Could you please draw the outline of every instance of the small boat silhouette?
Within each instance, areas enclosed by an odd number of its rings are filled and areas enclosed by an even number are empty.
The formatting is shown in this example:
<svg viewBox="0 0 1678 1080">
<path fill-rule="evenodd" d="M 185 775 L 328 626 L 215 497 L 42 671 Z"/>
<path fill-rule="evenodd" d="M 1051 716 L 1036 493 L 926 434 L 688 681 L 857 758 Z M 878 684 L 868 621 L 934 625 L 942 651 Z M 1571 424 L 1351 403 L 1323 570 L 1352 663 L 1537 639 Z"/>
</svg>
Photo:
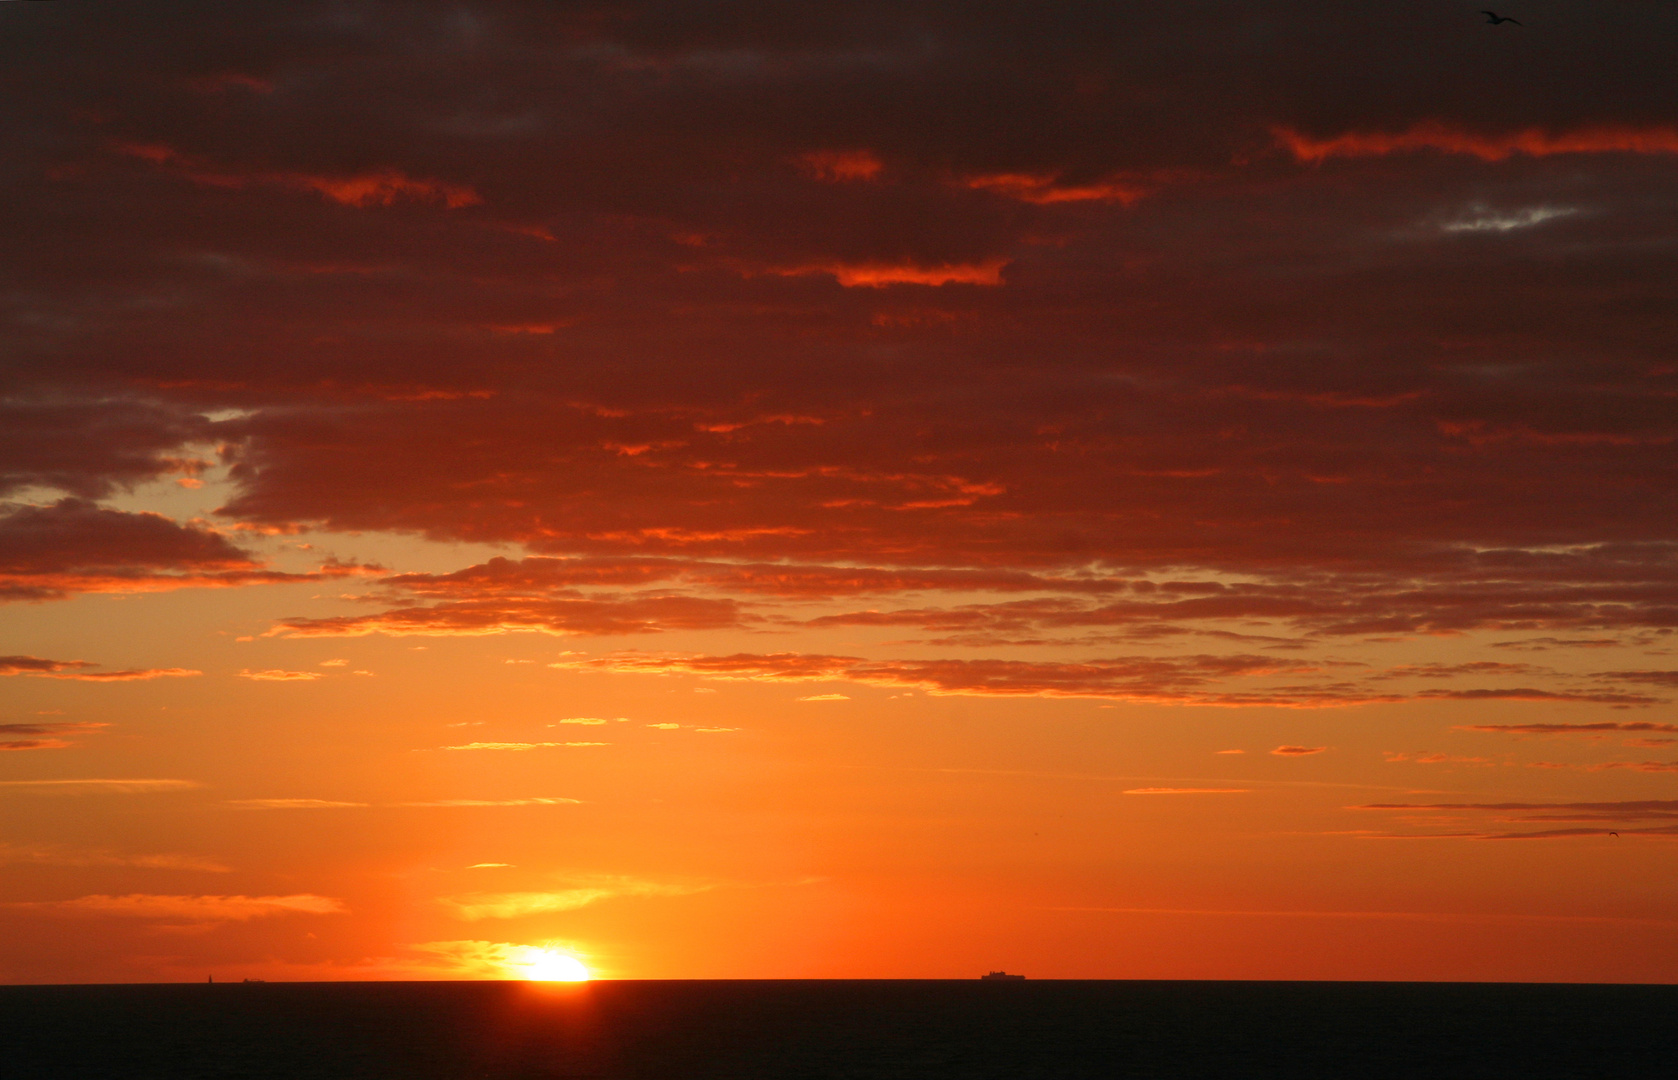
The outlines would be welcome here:
<svg viewBox="0 0 1678 1080">
<path fill-rule="evenodd" d="M 1006 973 L 1005 971 L 992 971 L 981 977 L 981 981 L 1025 981 L 1026 977 L 1023 975 Z"/>
</svg>

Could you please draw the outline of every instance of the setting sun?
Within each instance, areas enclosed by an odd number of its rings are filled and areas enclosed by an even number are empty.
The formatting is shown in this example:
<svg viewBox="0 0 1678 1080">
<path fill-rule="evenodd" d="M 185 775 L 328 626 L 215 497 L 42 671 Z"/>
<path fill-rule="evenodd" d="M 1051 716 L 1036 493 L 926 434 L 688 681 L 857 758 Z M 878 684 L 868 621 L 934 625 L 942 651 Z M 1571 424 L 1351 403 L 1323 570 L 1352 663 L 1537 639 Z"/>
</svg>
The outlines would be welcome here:
<svg viewBox="0 0 1678 1080">
<path fill-rule="evenodd" d="M 589 970 L 576 956 L 550 949 L 532 949 L 526 960 L 517 965 L 525 979 L 532 981 L 555 982 L 577 982 L 588 981 L 592 978 Z"/>
</svg>

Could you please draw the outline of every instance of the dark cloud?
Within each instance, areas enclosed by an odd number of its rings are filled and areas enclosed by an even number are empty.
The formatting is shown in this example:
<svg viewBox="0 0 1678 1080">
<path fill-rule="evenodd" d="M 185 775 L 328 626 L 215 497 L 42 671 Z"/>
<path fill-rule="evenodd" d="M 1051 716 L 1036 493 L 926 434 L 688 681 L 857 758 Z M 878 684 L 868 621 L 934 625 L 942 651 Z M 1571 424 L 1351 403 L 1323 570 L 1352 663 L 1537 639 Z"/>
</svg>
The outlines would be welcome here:
<svg viewBox="0 0 1678 1080">
<path fill-rule="evenodd" d="M 87 503 L 142 481 L 230 466 L 229 522 L 520 544 L 536 558 L 385 580 L 377 613 L 283 623 L 288 633 L 618 633 L 788 625 L 781 601 L 878 595 L 805 626 L 902 626 L 951 648 L 1239 632 L 1299 651 L 1332 637 L 1509 632 L 1520 649 L 1607 645 L 1678 627 L 1678 536 L 1673 530 L 1678 373 L 1670 357 L 1678 99 L 1668 57 L 1678 9 L 1649 3 L 1545 12 L 1543 34 L 1486 34 L 1470 8 L 1216 2 L 1200 5 L 875 3 L 373 3 L 11 5 L 0 56 L 9 77 L 0 249 L 0 489 L 71 495 L 0 517 L 0 591 L 45 600 L 84 591 L 286 581 L 212 529 Z M 983 667 L 894 667 L 888 677 L 960 692 L 1199 694 L 1200 660 L 1185 656 L 1159 682 L 1123 657 L 1092 673 Z M 1507 699 L 1645 705 L 1673 673 L 1624 671 L 1592 689 L 1549 673 L 1521 688 L 1402 690 L 1324 684 L 1289 700 Z M 1394 678 L 1502 678 L 1516 671 L 1414 668 Z"/>
<path fill-rule="evenodd" d="M 1678 687 L 1678 671 L 1670 670 L 1636 670 L 1632 671 L 1612 671 L 1599 673 L 1597 677 L 1609 680 L 1652 684 L 1665 687 Z"/>
<path fill-rule="evenodd" d="M 108 724 L 93 722 L 58 722 L 54 723 L 0 723 L 0 750 L 56 749 L 72 745 L 66 738 L 70 736 L 90 734 L 105 728 Z M 21 738 L 25 736 L 38 736 L 43 738 Z"/>
<path fill-rule="evenodd" d="M 1508 802 L 1502 803 L 1440 803 L 1436 804 L 1384 803 L 1355 806 L 1348 809 L 1404 813 L 1405 819 L 1419 825 L 1427 824 L 1427 814 L 1436 812 L 1444 815 L 1437 820 L 1459 822 L 1449 834 L 1409 832 L 1395 835 L 1418 836 L 1445 836 L 1479 839 L 1558 839 L 1607 836 L 1610 832 L 1657 837 L 1678 836 L 1678 800 L 1644 800 L 1640 801 L 1553 803 Z M 1536 829 L 1528 828 L 1509 829 L 1508 823 L 1532 824 L 1545 822 L 1579 822 L 1584 824 Z M 1459 825 L 1464 815 L 1483 823 L 1464 833 Z"/>
<path fill-rule="evenodd" d="M 31 487 L 55 488 L 89 498 L 170 473 L 192 474 L 206 463 L 189 452 L 192 442 L 208 437 L 209 423 L 189 410 L 165 407 L 145 400 L 55 401 L 49 397 L 44 400 L 0 400 L 0 496 Z"/>
<path fill-rule="evenodd" d="M 176 668 L 160 669 L 128 669 L 113 671 L 93 671 L 101 665 L 86 661 L 62 661 L 24 655 L 0 656 L 0 677 L 21 675 L 80 681 L 103 682 L 137 681 L 165 677 L 199 676 L 199 671 Z"/>
<path fill-rule="evenodd" d="M 1625 732 L 1653 732 L 1678 733 L 1678 724 L 1651 722 L 1589 722 L 1585 723 L 1550 723 L 1471 725 L 1460 725 L 1456 730 L 1464 730 L 1525 735 L 1568 735 L 1577 734 L 1590 735 Z"/>
<path fill-rule="evenodd" d="M 81 592 L 126 592 L 193 586 L 236 585 L 305 580 L 356 573 L 362 568 L 337 565 L 325 566 L 318 575 L 298 575 L 265 570 L 247 553 L 213 530 L 195 525 L 181 525 L 158 514 L 112 510 L 73 496 L 45 506 L 26 505 L 0 506 L 0 600 L 50 600 Z"/>
</svg>

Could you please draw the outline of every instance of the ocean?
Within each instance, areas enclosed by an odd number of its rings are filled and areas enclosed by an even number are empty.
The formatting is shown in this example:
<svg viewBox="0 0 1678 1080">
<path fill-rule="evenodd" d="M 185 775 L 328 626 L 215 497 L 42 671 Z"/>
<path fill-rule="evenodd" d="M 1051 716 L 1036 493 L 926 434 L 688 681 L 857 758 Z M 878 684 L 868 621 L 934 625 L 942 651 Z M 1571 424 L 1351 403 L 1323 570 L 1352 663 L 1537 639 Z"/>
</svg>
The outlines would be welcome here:
<svg viewBox="0 0 1678 1080">
<path fill-rule="evenodd" d="M 470 982 L 0 986 L 0 1075 L 9 1080 L 152 1078 L 172 1080 L 487 1080 L 784 1078 L 832 1080 L 1094 1078 L 1335 1078 L 1339 1080 L 1429 1080 L 1678 1077 L 1678 987 L 1619 985 L 1048 981 L 989 983 L 973 981 L 620 981 L 573 984 Z"/>
</svg>

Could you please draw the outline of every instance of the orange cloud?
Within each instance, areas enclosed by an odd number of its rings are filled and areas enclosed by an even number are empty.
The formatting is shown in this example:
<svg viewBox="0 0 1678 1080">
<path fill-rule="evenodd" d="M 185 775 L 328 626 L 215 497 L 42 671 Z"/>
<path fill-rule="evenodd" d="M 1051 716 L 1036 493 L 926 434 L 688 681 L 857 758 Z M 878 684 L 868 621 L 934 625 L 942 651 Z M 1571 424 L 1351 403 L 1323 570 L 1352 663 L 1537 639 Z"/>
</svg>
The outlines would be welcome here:
<svg viewBox="0 0 1678 1080">
<path fill-rule="evenodd" d="M 1288 127 L 1273 128 L 1274 138 L 1300 161 L 1320 162 L 1330 157 L 1366 157 L 1427 150 L 1474 156 L 1486 161 L 1501 161 L 1516 155 L 1539 157 L 1563 154 L 1622 153 L 1649 154 L 1678 154 L 1678 128 L 1658 127 L 1641 128 L 1609 125 L 1582 128 L 1553 134 L 1537 127 L 1501 134 L 1478 134 L 1438 122 L 1420 122 L 1401 132 L 1354 132 L 1317 140 Z"/>
<path fill-rule="evenodd" d="M 1325 751 L 1329 748 L 1325 746 L 1310 747 L 1294 745 L 1281 745 L 1269 752 L 1273 755 L 1286 756 L 1302 756 L 1318 754 Z"/>
<path fill-rule="evenodd" d="M 1410 762 L 1424 764 L 1456 764 L 1480 766 L 1488 766 L 1496 763 L 1491 758 L 1451 755 L 1440 752 L 1421 751 L 1412 753 L 1383 751 L 1383 758 L 1387 763 Z"/>
<path fill-rule="evenodd" d="M 572 910 L 604 900 L 619 897 L 661 897 L 690 895 L 718 888 L 716 884 L 669 884 L 618 877 L 587 879 L 578 887 L 558 890 L 469 895 L 439 898 L 439 903 L 448 908 L 459 918 L 468 921 L 517 918 L 535 914 Z"/>
</svg>

